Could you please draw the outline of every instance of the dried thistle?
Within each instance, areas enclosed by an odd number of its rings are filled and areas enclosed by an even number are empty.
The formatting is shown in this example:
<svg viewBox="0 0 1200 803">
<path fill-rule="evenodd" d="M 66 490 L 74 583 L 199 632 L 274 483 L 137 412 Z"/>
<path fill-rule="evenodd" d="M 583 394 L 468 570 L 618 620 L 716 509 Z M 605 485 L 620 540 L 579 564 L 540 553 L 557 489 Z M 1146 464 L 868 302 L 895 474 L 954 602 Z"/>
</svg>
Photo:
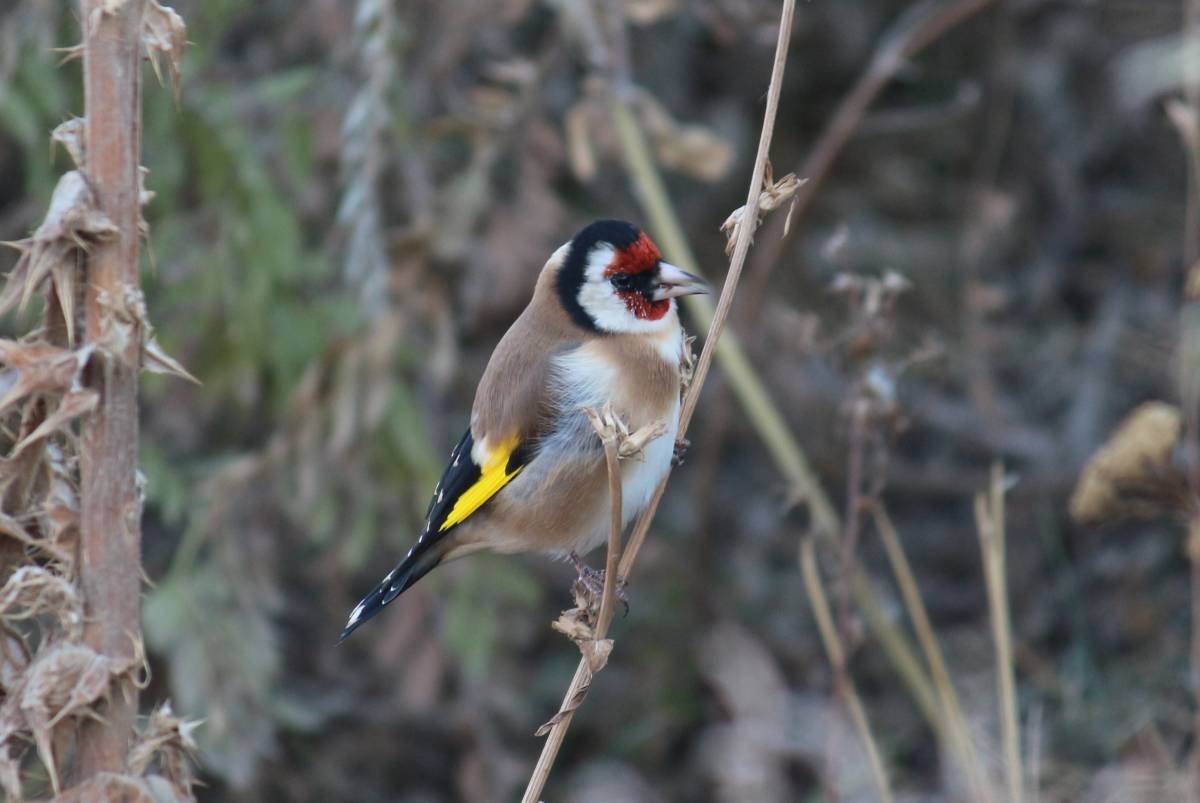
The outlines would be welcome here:
<svg viewBox="0 0 1200 803">
<path fill-rule="evenodd" d="M 58 125 L 51 133 L 52 150 L 54 145 L 62 145 L 68 153 L 77 168 L 83 168 L 85 161 L 86 150 L 84 137 L 86 120 L 81 117 L 74 117 Z"/>
<path fill-rule="evenodd" d="M 143 10 L 141 39 L 146 58 L 150 63 L 159 83 L 164 84 L 160 61 L 164 61 L 171 77 L 172 90 L 177 102 L 179 98 L 181 79 L 180 67 L 186 42 L 186 26 L 181 16 L 171 8 L 160 4 L 157 0 L 149 0 Z"/>
<path fill-rule="evenodd" d="M 1072 495 L 1069 508 L 1072 517 L 1079 522 L 1098 522 L 1106 518 L 1132 512 L 1136 502 L 1170 493 L 1180 473 L 1171 465 L 1172 454 L 1183 432 L 1183 420 L 1180 411 L 1175 406 L 1161 402 L 1147 402 L 1137 408 L 1125 418 L 1111 438 L 1087 463 Z"/>
<path fill-rule="evenodd" d="M 129 755 L 129 769 L 139 775 L 146 775 L 151 765 L 156 764 L 162 777 L 170 783 L 176 793 L 186 799 L 190 799 L 192 788 L 196 782 L 192 764 L 199 749 L 194 734 L 202 722 L 176 716 L 168 702 L 157 707 L 151 714 Z"/>
<path fill-rule="evenodd" d="M 52 196 L 45 218 L 30 238 L 6 244 L 19 250 L 22 254 L 0 293 L 0 315 L 14 308 L 23 309 L 33 294 L 49 278 L 64 316 L 69 341 L 74 343 L 76 276 L 75 251 L 86 251 L 92 244 L 115 237 L 118 231 L 109 218 L 99 210 L 93 193 L 82 173 L 73 169 L 60 178 Z"/>
<path fill-rule="evenodd" d="M 52 615 L 69 638 L 76 639 L 82 635 L 83 615 L 82 601 L 74 585 L 66 578 L 40 566 L 23 566 L 13 572 L 0 590 L 0 619 L 8 621 L 21 621 L 44 615 Z"/>
<path fill-rule="evenodd" d="M 89 717 L 100 720 L 94 706 L 107 696 L 116 677 L 131 671 L 141 664 L 139 660 L 124 666 L 82 644 L 66 643 L 41 650 L 26 673 L 20 685 L 6 700 L 0 711 L 0 721 L 7 723 L 10 737 L 22 730 L 31 731 L 40 758 L 49 775 L 56 794 L 61 790 L 53 748 L 52 732 L 57 725 L 70 717 Z"/>
</svg>

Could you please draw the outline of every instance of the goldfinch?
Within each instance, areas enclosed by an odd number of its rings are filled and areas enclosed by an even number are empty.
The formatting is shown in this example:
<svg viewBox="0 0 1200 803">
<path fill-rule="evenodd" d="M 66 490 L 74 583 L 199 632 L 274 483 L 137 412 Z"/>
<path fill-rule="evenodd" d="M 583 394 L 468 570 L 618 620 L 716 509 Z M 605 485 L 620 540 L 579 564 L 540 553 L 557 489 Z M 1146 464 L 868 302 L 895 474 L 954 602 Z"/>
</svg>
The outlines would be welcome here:
<svg viewBox="0 0 1200 803">
<path fill-rule="evenodd" d="M 555 251 L 540 272 L 531 301 L 497 345 L 477 388 L 468 429 L 451 453 L 449 463 L 434 492 L 422 532 L 403 560 L 352 611 L 340 639 L 344 639 L 438 564 L 486 549 L 504 553 L 540 551 L 561 555 L 585 553 L 606 540 L 610 520 L 606 467 L 601 444 L 583 411 L 610 403 L 631 431 L 661 421 L 668 431 L 647 445 L 642 459 L 622 462 L 623 523 L 627 524 L 644 508 L 671 463 L 677 429 L 680 400 L 680 365 L 683 337 L 674 298 L 709 291 L 701 279 L 663 261 L 656 245 L 636 227 L 623 221 L 603 220 L 592 223 Z"/>
</svg>

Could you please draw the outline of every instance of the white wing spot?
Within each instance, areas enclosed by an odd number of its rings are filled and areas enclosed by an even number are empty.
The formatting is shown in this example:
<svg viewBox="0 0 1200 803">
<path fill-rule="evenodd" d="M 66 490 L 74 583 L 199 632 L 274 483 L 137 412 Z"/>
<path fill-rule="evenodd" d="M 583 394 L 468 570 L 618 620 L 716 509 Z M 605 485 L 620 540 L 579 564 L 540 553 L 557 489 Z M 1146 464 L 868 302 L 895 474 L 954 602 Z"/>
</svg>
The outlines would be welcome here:
<svg viewBox="0 0 1200 803">
<path fill-rule="evenodd" d="M 348 621 L 348 625 L 353 625 L 359 620 L 365 608 L 365 600 L 356 606 L 351 613 Z"/>
</svg>

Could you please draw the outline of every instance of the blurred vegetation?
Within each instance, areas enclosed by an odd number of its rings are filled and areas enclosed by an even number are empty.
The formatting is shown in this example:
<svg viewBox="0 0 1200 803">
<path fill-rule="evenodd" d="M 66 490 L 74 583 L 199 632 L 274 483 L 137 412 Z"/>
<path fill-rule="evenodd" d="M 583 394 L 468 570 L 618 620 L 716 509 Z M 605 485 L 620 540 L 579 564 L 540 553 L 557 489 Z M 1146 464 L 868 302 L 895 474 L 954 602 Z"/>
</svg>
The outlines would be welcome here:
<svg viewBox="0 0 1200 803">
<path fill-rule="evenodd" d="M 346 611 L 409 545 L 492 346 L 526 301 L 535 273 L 553 249 L 594 216 L 645 220 L 595 88 L 594 53 L 568 2 L 211 1 L 174 4 L 189 24 L 182 93 L 146 92 L 144 154 L 154 192 L 143 282 L 160 340 L 204 385 L 148 378 L 143 388 L 147 636 L 154 672 L 149 699 L 170 695 L 180 713 L 202 718 L 204 800 L 510 800 L 520 792 L 539 746 L 531 732 L 555 710 L 578 655 L 547 626 L 568 599 L 569 568 L 540 558 L 476 558 L 441 568 L 343 646 L 333 646 Z M 1002 777 L 988 611 L 971 504 L 999 457 L 1017 482 L 1008 492 L 1008 565 L 1021 719 L 1044 800 L 1184 800 L 1195 703 L 1188 682 L 1188 564 L 1176 519 L 1161 515 L 1099 530 L 1070 522 L 1066 500 L 1085 462 L 1129 410 L 1146 399 L 1178 400 L 1172 361 L 1184 280 L 1188 155 L 1162 104 L 1184 90 L 1184 11 L 1175 0 L 1002 1 L 941 35 L 881 92 L 780 249 L 778 220 L 760 232 L 732 326 L 834 498 L 846 487 L 853 401 L 877 363 L 862 358 L 856 309 L 826 291 L 837 274 L 902 275 L 911 283 L 873 349 L 895 392 L 865 468 L 890 506 L 988 770 Z M 701 402 L 688 463 L 674 479 L 630 591 L 632 612 L 617 624 L 617 650 L 568 739 L 548 795 L 555 800 L 871 800 L 871 786 L 809 611 L 796 555 L 808 522 L 718 374 Z M 725 262 L 719 224 L 742 202 L 769 69 L 778 8 L 766 0 L 629 0 L 629 49 L 638 110 L 693 248 L 712 278 Z M 54 51 L 78 38 L 73 3 L 16 0 L 0 12 L 0 239 L 19 239 L 37 225 L 66 156 L 47 156 L 47 132 L 82 107 L 79 68 Z M 777 175 L 800 167 L 842 99 L 913 3 L 801 3 L 773 153 Z M 961 778 L 856 614 L 847 625 L 851 666 L 894 786 L 905 800 L 961 800 Z M 901 608 L 879 539 L 865 526 L 858 549 L 892 620 Z"/>
</svg>

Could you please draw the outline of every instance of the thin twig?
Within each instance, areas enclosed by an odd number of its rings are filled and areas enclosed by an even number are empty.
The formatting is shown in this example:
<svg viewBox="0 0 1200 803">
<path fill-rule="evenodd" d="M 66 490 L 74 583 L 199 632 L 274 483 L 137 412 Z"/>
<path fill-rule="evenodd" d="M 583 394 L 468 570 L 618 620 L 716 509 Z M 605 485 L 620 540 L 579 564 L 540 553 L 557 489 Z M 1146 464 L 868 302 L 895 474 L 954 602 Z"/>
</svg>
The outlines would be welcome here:
<svg viewBox="0 0 1200 803">
<path fill-rule="evenodd" d="M 998 462 L 993 465 L 988 491 L 975 496 L 975 514 L 996 651 L 996 667 L 1009 803 L 1022 803 L 1024 797 L 1023 776 L 1018 725 L 1018 716 L 1013 661 L 1011 628 L 1006 587 L 1006 573 L 1004 503 L 1004 482 L 1002 466 Z"/>
<path fill-rule="evenodd" d="M 943 741 L 955 754 L 971 791 L 971 799 L 978 801 L 989 801 L 993 799 L 983 771 L 982 765 L 966 722 L 965 717 L 917 584 L 895 528 L 882 504 L 877 501 L 871 508 L 876 528 L 880 535 L 907 611 L 934 680 L 934 686 L 941 708 Z"/>
<path fill-rule="evenodd" d="M 618 561 L 621 555 L 622 515 L 622 489 L 620 469 L 618 463 L 617 443 L 614 439 L 604 444 L 610 501 L 611 518 L 606 557 L 606 571 L 596 629 L 596 639 L 604 639 L 613 615 L 618 577 Z"/>
<path fill-rule="evenodd" d="M 801 566 L 806 588 L 826 653 L 833 668 L 836 688 L 839 695 L 843 697 L 853 723 L 867 752 L 868 760 L 881 800 L 887 803 L 894 800 L 886 772 L 863 705 L 847 669 L 843 642 L 835 630 L 827 598 L 818 570 L 813 538 L 804 538 L 801 547 Z"/>
<path fill-rule="evenodd" d="M 616 437 L 602 437 L 608 480 L 611 518 L 606 557 L 606 571 L 600 607 L 594 630 L 594 642 L 605 639 L 613 616 L 618 574 L 618 561 L 621 551 L 622 515 L 622 489 Z M 594 673 L 586 657 L 579 664 L 560 709 L 555 718 L 522 799 L 522 803 L 538 803 L 574 712 L 581 704 L 590 686 Z"/>
<path fill-rule="evenodd" d="M 763 124 L 745 208 L 747 216 L 739 230 L 728 274 L 693 377 L 682 402 L 677 438 L 684 438 L 713 356 L 713 351 L 720 340 L 757 221 L 757 199 L 762 188 L 791 32 L 795 0 L 784 0 Z M 523 803 L 537 803 L 572 717 L 568 715 L 562 717 L 552 726 L 535 770 L 523 798 Z M 669 478 L 669 472 L 658 485 L 648 506 L 639 517 L 619 567 L 620 577 L 627 576 L 643 542 Z M 583 659 L 565 696 L 566 701 L 573 701 L 590 674 Z M 614 579 L 610 575 L 606 580 L 606 593 L 609 581 Z"/>
</svg>

